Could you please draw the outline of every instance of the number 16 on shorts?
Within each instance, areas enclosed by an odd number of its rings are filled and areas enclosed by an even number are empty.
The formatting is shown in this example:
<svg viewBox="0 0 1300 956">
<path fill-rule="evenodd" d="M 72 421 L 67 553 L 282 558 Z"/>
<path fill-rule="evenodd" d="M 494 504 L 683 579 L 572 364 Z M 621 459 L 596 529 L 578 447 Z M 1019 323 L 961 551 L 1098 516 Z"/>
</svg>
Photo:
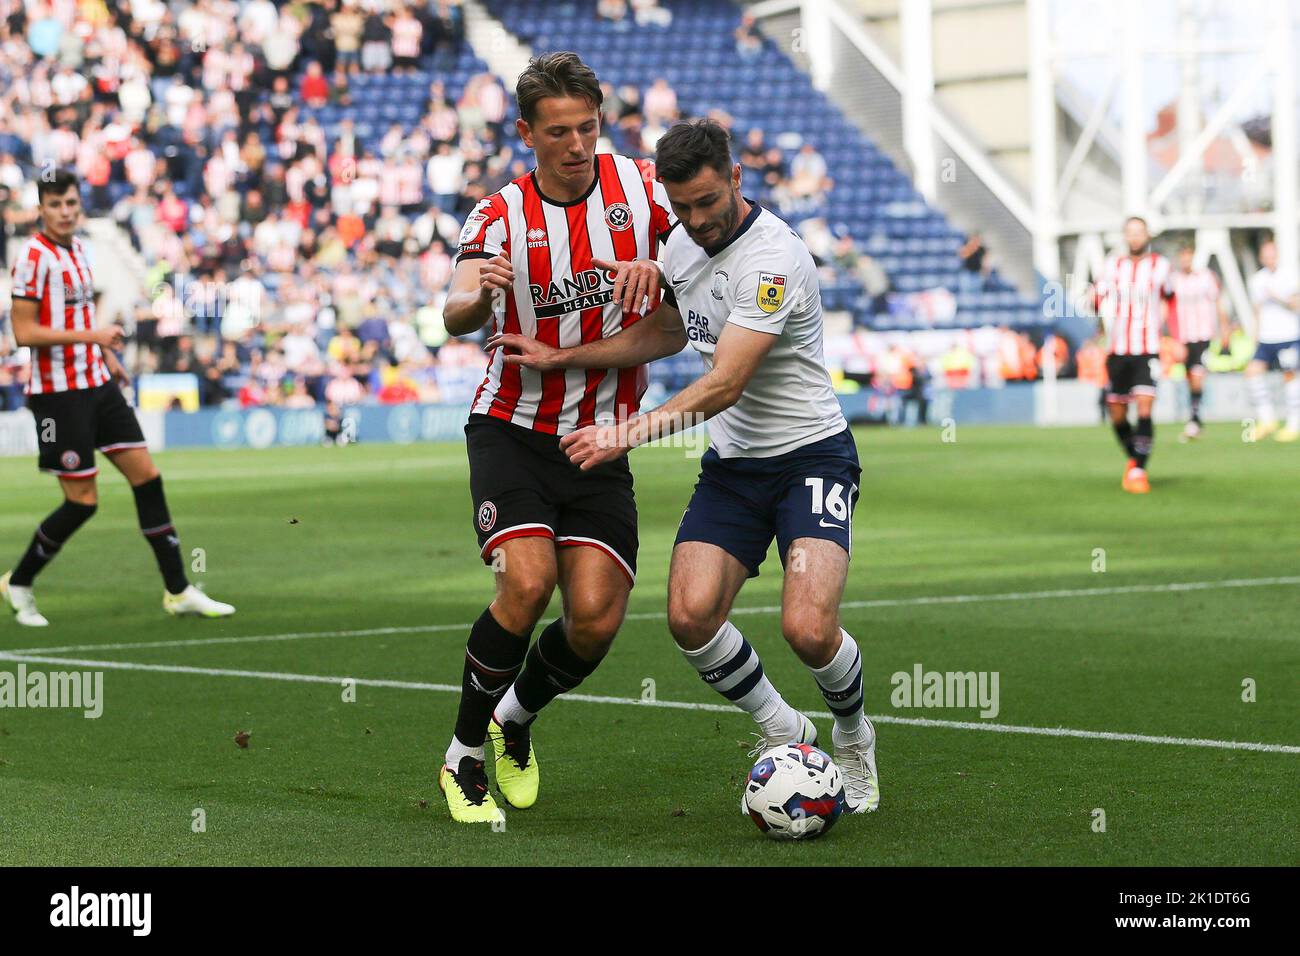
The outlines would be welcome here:
<svg viewBox="0 0 1300 956">
<path fill-rule="evenodd" d="M 844 497 L 844 487 L 842 483 L 834 482 L 827 493 L 825 489 L 825 479 L 818 477 L 810 477 L 805 480 L 805 486 L 812 489 L 811 513 L 815 515 L 829 513 L 835 520 L 843 522 L 849 520 L 851 507 Z M 851 487 L 849 495 L 850 501 L 857 490 L 856 485 Z"/>
<path fill-rule="evenodd" d="M 852 531 L 852 508 L 857 496 L 858 488 L 856 484 L 828 480 L 822 477 L 810 477 L 805 479 L 804 484 L 811 492 L 810 508 L 811 516 L 817 523 L 815 533 L 810 526 L 811 536 L 837 540 L 851 555 Z"/>
</svg>

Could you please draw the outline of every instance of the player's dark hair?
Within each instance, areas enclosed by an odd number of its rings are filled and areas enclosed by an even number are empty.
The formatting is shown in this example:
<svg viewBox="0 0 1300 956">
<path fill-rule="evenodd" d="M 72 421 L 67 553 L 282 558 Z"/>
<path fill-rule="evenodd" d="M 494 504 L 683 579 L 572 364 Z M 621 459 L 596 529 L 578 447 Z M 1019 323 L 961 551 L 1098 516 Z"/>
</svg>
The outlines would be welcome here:
<svg viewBox="0 0 1300 956">
<path fill-rule="evenodd" d="M 530 125 L 535 117 L 538 102 L 544 98 L 574 96 L 587 98 L 598 110 L 603 103 L 603 94 L 596 74 L 572 51 L 558 51 L 531 58 L 527 67 L 520 75 L 516 85 L 516 98 L 519 114 Z"/>
<path fill-rule="evenodd" d="M 1124 225 L 1126 226 L 1132 222 L 1136 222 L 1141 223 L 1146 230 L 1150 232 L 1149 223 L 1141 216 L 1134 215 L 1128 217 L 1125 221 Z"/>
<path fill-rule="evenodd" d="M 658 177 L 665 182 L 680 183 L 694 178 L 704 166 L 712 167 L 725 179 L 730 176 L 733 165 L 730 146 L 730 133 L 722 126 L 711 118 L 675 124 L 657 141 L 655 164 Z"/>
<path fill-rule="evenodd" d="M 65 194 L 70 187 L 79 189 L 80 185 L 79 177 L 74 173 L 65 169 L 58 169 L 48 179 L 43 173 L 38 179 L 37 183 L 38 203 L 42 202 L 47 194 L 58 196 Z"/>
</svg>

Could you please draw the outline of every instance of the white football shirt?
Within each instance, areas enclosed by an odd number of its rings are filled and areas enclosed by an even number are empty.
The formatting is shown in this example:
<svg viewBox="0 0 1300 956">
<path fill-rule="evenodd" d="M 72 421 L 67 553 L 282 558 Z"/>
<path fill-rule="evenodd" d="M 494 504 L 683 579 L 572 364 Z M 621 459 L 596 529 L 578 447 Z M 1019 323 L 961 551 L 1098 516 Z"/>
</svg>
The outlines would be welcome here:
<svg viewBox="0 0 1300 956">
<path fill-rule="evenodd" d="M 1300 340 L 1300 315 L 1278 301 L 1285 301 L 1298 293 L 1296 278 L 1284 270 L 1269 270 L 1262 267 L 1250 280 L 1249 287 L 1251 298 L 1256 309 L 1258 342 L 1270 344 L 1287 343 Z"/>
<path fill-rule="evenodd" d="M 662 262 L 666 284 L 672 288 L 664 297 L 680 311 L 690 342 L 711 369 L 717 343 L 728 323 L 778 337 L 752 377 L 738 402 L 708 421 L 711 444 L 721 458 L 770 458 L 840 433 L 847 425 L 824 362 L 822 309 L 817 274 L 813 259 L 802 239 L 775 215 L 747 199 L 753 208 L 735 233 L 723 246 L 706 250 L 689 237 L 684 228 L 674 228 L 667 237 Z"/>
</svg>

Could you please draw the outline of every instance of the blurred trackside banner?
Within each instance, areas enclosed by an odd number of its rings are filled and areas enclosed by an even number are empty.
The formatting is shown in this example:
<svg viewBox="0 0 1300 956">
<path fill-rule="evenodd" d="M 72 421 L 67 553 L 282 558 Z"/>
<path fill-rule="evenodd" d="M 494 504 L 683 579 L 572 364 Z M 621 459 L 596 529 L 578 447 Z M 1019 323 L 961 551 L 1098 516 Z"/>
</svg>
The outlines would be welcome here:
<svg viewBox="0 0 1300 956">
<path fill-rule="evenodd" d="M 288 409 L 273 408 L 205 409 L 194 412 L 136 410 L 150 449 L 198 447 L 259 448 L 321 444 L 325 438 L 324 408 Z M 1000 388 L 957 390 L 935 389 L 929 398 L 929 423 L 937 428 L 946 418 L 961 424 L 1092 425 L 1101 421 L 1098 388 L 1075 381 L 1057 382 L 1054 395 L 1044 383 L 1018 384 Z M 343 411 L 343 426 L 351 440 L 368 443 L 461 441 L 468 408 L 460 403 L 453 405 L 422 405 L 418 404 L 350 406 Z M 1250 416 L 1250 408 L 1240 375 L 1210 375 L 1207 380 L 1203 417 L 1208 421 L 1239 422 Z M 0 457 L 36 456 L 36 427 L 29 411 L 0 412 Z M 895 421 L 894 399 L 865 391 L 839 396 L 846 416 L 853 422 Z M 1182 422 L 1186 416 L 1186 390 L 1182 382 L 1162 381 L 1154 414 L 1157 422 Z"/>
</svg>

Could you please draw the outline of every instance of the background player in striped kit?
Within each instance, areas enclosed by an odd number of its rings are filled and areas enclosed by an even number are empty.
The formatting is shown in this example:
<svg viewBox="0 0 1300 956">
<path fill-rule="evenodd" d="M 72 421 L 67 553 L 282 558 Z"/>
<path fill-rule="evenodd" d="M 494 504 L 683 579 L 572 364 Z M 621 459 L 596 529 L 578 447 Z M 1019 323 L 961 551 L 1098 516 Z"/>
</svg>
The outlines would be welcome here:
<svg viewBox="0 0 1300 956">
<path fill-rule="evenodd" d="M 1177 268 L 1171 275 L 1172 300 L 1170 310 L 1172 330 L 1185 349 L 1183 362 L 1187 376 L 1190 400 L 1190 416 L 1180 440 L 1187 441 L 1199 437 L 1202 427 L 1200 411 L 1205 373 L 1203 358 L 1216 334 L 1225 352 L 1229 347 L 1230 323 L 1217 276 L 1208 266 L 1194 267 L 1195 246 L 1185 243 L 1178 249 Z"/>
<path fill-rule="evenodd" d="M 1128 458 L 1121 487 L 1129 493 L 1147 493 L 1150 489 L 1145 467 L 1154 442 L 1154 428 L 1151 415 L 1159 366 L 1160 334 L 1166 320 L 1169 298 L 1171 294 L 1169 260 L 1150 249 L 1150 235 L 1146 221 L 1139 217 L 1129 217 L 1123 228 L 1124 251 L 1109 256 L 1095 288 L 1097 306 L 1108 333 L 1109 345 L 1107 368 L 1109 383 L 1106 399 L 1115 433 Z M 1129 422 L 1129 403 L 1137 405 L 1137 426 Z"/>
<path fill-rule="evenodd" d="M 458 717 L 439 778 L 453 820 L 490 823 L 498 814 L 485 771 L 484 736 L 491 736 L 497 787 L 513 808 L 529 807 L 536 800 L 539 776 L 531 739 L 531 722 L 546 704 L 590 675 L 607 652 L 623 618 L 635 573 L 638 538 L 631 472 L 624 459 L 583 473 L 560 451 L 560 437 L 596 421 L 620 421 L 637 411 L 646 382 L 643 367 L 537 371 L 505 362 L 506 349 L 494 349 L 466 426 L 473 514 L 482 557 L 495 571 L 496 598 L 470 629 Z M 560 348 L 609 338 L 641 321 L 641 302 L 658 305 L 658 273 L 652 263 L 642 262 L 626 307 L 613 299 L 613 280 L 596 260 L 652 259 L 672 222 L 666 195 L 649 167 L 623 156 L 595 153 L 602 95 L 596 75 L 573 53 L 557 52 L 533 59 L 516 84 L 520 136 L 536 153 L 536 168 L 480 202 L 466 221 L 444 318 L 449 333 L 465 336 L 492 320 L 494 333 L 522 333 Z M 531 633 L 544 613 L 558 581 L 564 614 L 546 626 L 530 650 Z"/>
<path fill-rule="evenodd" d="M 61 171 L 37 183 L 41 229 L 30 238 L 14 262 L 12 325 L 17 344 L 32 349 L 32 374 L 27 388 L 28 406 L 36 420 L 40 470 L 58 476 L 65 501 L 40 524 L 18 564 L 0 578 L 0 594 L 23 626 L 46 626 L 48 621 L 37 609 L 32 591 L 34 579 L 73 534 L 97 511 L 95 450 L 105 454 L 132 486 L 141 531 L 153 549 L 165 586 L 163 606 L 167 613 L 219 617 L 235 613 L 233 606 L 210 599 L 186 579 L 177 534 L 170 517 L 160 475 L 149 454 L 142 431 L 118 384 L 130 380 L 112 351 L 122 343 L 123 330 L 117 325 L 96 329 L 94 280 L 84 248 L 75 233 L 81 214 L 78 178 L 70 172 Z"/>
</svg>

